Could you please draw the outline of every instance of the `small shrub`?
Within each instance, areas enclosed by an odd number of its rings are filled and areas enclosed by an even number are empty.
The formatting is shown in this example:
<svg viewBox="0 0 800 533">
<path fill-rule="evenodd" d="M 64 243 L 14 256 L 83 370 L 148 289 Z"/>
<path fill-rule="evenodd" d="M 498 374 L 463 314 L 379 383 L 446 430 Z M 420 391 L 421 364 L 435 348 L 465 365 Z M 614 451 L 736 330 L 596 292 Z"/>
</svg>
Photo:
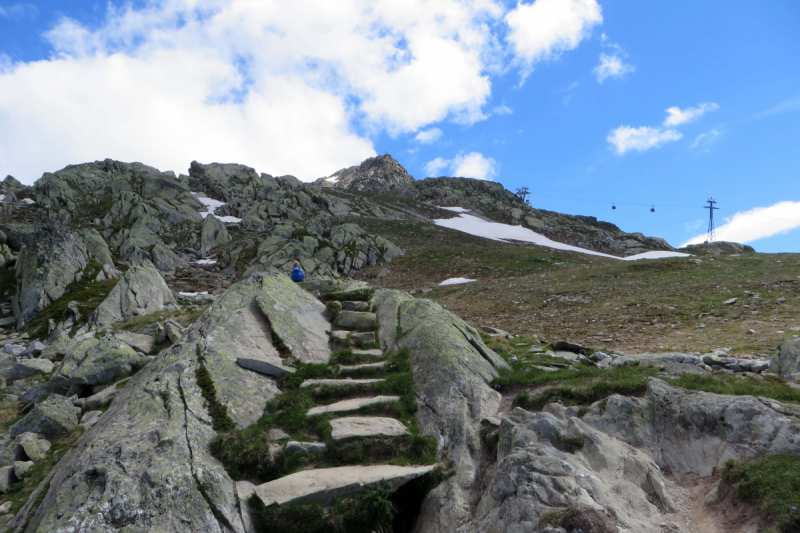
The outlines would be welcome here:
<svg viewBox="0 0 800 533">
<path fill-rule="evenodd" d="M 584 439 L 581 437 L 561 437 L 554 445 L 559 449 L 568 453 L 573 454 L 584 447 Z"/>
</svg>

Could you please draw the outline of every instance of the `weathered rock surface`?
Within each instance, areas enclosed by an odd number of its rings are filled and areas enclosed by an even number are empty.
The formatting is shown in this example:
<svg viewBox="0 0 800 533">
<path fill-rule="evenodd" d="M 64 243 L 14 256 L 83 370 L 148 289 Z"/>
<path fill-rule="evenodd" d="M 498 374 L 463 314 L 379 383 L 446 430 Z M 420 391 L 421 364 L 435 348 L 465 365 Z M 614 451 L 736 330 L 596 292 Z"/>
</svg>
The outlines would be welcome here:
<svg viewBox="0 0 800 533">
<path fill-rule="evenodd" d="M 88 257 L 83 238 L 78 234 L 55 225 L 47 224 L 39 227 L 21 249 L 18 256 L 16 269 L 17 277 L 17 303 L 15 315 L 19 322 L 27 323 L 43 309 L 64 294 L 67 286 L 79 278 L 88 261 Z"/>
<path fill-rule="evenodd" d="M 117 322 L 137 316 L 145 315 L 167 309 L 175 309 L 178 305 L 171 291 L 155 267 L 147 260 L 132 266 L 119 281 L 106 298 L 98 307 L 92 315 L 90 322 L 92 329 L 98 329 L 107 327 Z"/>
<path fill-rule="evenodd" d="M 772 372 L 790 380 L 794 380 L 800 378 L 800 338 L 795 338 L 783 342 L 771 360 L 769 370 Z"/>
<path fill-rule="evenodd" d="M 456 474 L 432 491 L 423 504 L 419 525 L 422 531 L 451 531 L 455 524 L 464 524 L 471 516 L 471 507 L 477 504 L 478 493 L 477 486 L 481 460 L 481 446 L 480 424 L 483 419 L 494 415 L 499 407 L 501 395 L 487 384 L 498 375 L 496 369 L 508 367 L 505 361 L 484 344 L 478 332 L 459 318 L 432 301 L 411 299 L 407 294 L 394 291 L 377 291 L 373 300 L 380 318 L 380 338 L 389 345 L 410 349 L 410 358 L 414 374 L 414 388 L 419 408 L 416 415 L 422 433 L 436 438 L 440 450 L 446 450 L 446 457 L 454 462 Z M 391 319 L 391 312 L 396 312 L 396 318 Z M 393 335 L 394 341 L 384 341 Z M 381 311 L 385 305 L 390 311 Z"/>
<path fill-rule="evenodd" d="M 314 455 L 324 453 L 328 446 L 324 443 L 289 441 L 284 448 L 284 454 L 287 456 L 298 454 Z"/>
<path fill-rule="evenodd" d="M 302 388 L 319 386 L 340 387 L 345 387 L 374 384 L 384 381 L 384 379 L 307 379 L 299 386 Z"/>
<path fill-rule="evenodd" d="M 576 417 L 561 419 L 549 413 L 532 413 L 517 409 L 501 421 L 496 464 L 487 475 L 486 485 L 476 510 L 475 520 L 463 530 L 468 531 L 540 531 L 535 527 L 543 513 L 568 507 L 584 506 L 599 511 L 603 517 L 610 511 L 610 523 L 617 522 L 620 530 L 645 533 L 664 531 L 665 521 L 659 506 L 666 511 L 674 511 L 674 503 L 668 492 L 660 470 L 648 455 L 614 438 L 593 429 Z"/>
<path fill-rule="evenodd" d="M 332 328 L 325 315 L 325 306 L 307 292 L 296 286 L 288 277 L 281 275 L 264 277 L 262 291 L 256 299 L 259 308 L 268 319 L 270 326 L 295 358 L 306 363 L 327 363 L 330 358 L 330 351 L 327 332 Z"/>
<path fill-rule="evenodd" d="M 691 473 L 706 477 L 730 459 L 738 460 L 764 453 L 797 453 L 800 449 L 800 421 L 779 411 L 781 404 L 773 400 L 762 400 L 749 396 L 729 396 L 681 389 L 654 378 L 649 378 L 647 392 L 643 398 L 634 398 L 615 395 L 608 398 L 603 407 L 597 402 L 582 419 L 587 424 L 627 443 L 651 456 L 662 469 L 668 469 L 676 474 Z"/>
<path fill-rule="evenodd" d="M 201 358 L 214 383 L 217 399 L 227 406 L 229 415 L 240 428 L 252 423 L 262 415 L 264 403 L 279 391 L 271 379 L 240 367 L 235 363 L 239 357 L 254 357 L 256 353 L 280 363 L 277 349 L 272 345 L 270 331 L 255 299 L 280 283 L 269 279 L 276 274 L 254 274 L 234 285 L 220 297 L 186 333 L 182 344 L 171 347 L 133 377 L 126 387 L 118 391 L 110 408 L 84 435 L 54 470 L 43 501 L 29 518 L 23 509 L 12 524 L 17 525 L 30 518 L 28 532 L 75 531 L 111 531 L 123 528 L 129 532 L 244 532 L 234 482 L 208 451 L 208 443 L 214 435 L 205 401 L 194 377 Z M 289 302 L 299 298 L 302 291 L 286 279 Z M 215 513 L 231 524 L 229 529 L 215 517 Z"/>
<path fill-rule="evenodd" d="M 410 467 L 404 466 L 377 465 L 375 466 L 347 466 L 325 469 L 305 470 L 255 487 L 255 494 L 268 506 L 275 503 L 280 505 L 290 502 L 315 502 L 328 503 L 336 499 L 359 491 L 367 486 L 384 483 L 396 488 L 433 470 L 434 465 Z"/>
<path fill-rule="evenodd" d="M 139 363 L 141 358 L 128 344 L 124 343 L 113 336 L 105 336 L 96 344 L 87 350 L 86 355 L 77 367 L 69 375 L 69 380 L 72 385 L 93 386 L 102 385 L 113 382 L 131 373 L 134 365 Z"/>
</svg>

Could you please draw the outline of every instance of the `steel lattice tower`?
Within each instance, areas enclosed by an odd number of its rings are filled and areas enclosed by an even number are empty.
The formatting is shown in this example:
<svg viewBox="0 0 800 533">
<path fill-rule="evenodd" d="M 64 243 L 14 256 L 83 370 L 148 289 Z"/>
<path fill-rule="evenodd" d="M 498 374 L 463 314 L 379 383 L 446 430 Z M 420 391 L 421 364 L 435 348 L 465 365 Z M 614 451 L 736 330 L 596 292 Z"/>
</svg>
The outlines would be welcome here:
<svg viewBox="0 0 800 533">
<path fill-rule="evenodd" d="M 711 197 L 707 202 L 708 205 L 704 206 L 704 208 L 709 209 L 709 224 L 708 229 L 707 242 L 713 242 L 715 235 L 715 230 L 713 212 L 714 210 L 718 210 L 720 208 L 715 207 L 716 201 Z"/>
</svg>

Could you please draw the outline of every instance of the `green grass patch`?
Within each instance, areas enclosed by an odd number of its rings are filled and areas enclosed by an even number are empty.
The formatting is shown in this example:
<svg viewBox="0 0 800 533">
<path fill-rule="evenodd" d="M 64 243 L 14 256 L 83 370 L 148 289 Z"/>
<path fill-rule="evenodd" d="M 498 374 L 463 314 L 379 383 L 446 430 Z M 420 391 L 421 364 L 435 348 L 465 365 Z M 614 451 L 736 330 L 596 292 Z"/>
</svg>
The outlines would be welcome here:
<svg viewBox="0 0 800 533">
<path fill-rule="evenodd" d="M 4 402 L 0 402 L 0 431 L 7 432 L 11 425 L 23 417 L 19 412 L 22 404 L 18 402 Z"/>
<path fill-rule="evenodd" d="M 358 497 L 337 500 L 327 507 L 317 503 L 307 504 L 292 503 L 282 506 L 273 505 L 267 508 L 255 494 L 248 502 L 256 531 L 260 533 L 271 533 L 275 532 L 288 533 L 362 533 L 385 532 L 391 531 L 393 521 L 398 511 L 397 507 L 391 499 L 395 492 L 388 484 L 366 488 Z"/>
<path fill-rule="evenodd" d="M 215 431 L 229 431 L 235 429 L 235 424 L 227 413 L 227 406 L 219 402 L 216 396 L 216 392 L 212 377 L 205 364 L 205 359 L 202 353 L 200 345 L 197 345 L 197 354 L 199 365 L 195 372 L 196 381 L 207 404 L 208 411 L 212 419 L 212 426 Z"/>
<path fill-rule="evenodd" d="M 359 359 L 348 349 L 334 353 L 331 365 L 298 363 L 296 372 L 278 380 L 283 392 L 266 403 L 264 415 L 247 428 L 220 432 L 210 443 L 211 453 L 224 464 L 233 479 L 250 479 L 262 482 L 284 476 L 302 468 L 362 464 L 388 463 L 400 465 L 431 464 L 436 461 L 437 444 L 434 438 L 420 435 L 415 416 L 416 407 L 408 349 L 386 354 L 387 364 L 382 370 L 386 381 L 365 386 L 343 387 L 299 387 L 305 379 L 339 378 L 336 365 L 341 359 L 356 363 Z M 331 437 L 330 418 L 355 415 L 392 416 L 405 424 L 411 434 L 392 439 L 372 438 L 355 439 L 347 442 L 335 442 Z M 328 404 L 346 397 L 360 396 L 367 393 L 401 396 L 401 402 L 374 405 L 352 413 L 307 416 L 308 409 L 316 405 Z M 293 440 L 326 442 L 326 453 L 315 456 L 297 456 L 285 457 L 281 454 L 270 454 L 269 429 L 282 428 Z"/>
<path fill-rule="evenodd" d="M 751 460 L 738 462 L 732 461 L 726 462 L 722 475 L 724 480 L 733 486 L 738 496 L 744 501 L 756 504 L 761 510 L 766 518 L 773 522 L 778 529 L 786 533 L 800 531 L 800 469 L 800 455 L 779 454 L 759 457 Z"/>
<path fill-rule="evenodd" d="M 762 396 L 785 402 L 800 403 L 800 390 L 793 389 L 788 384 L 769 381 L 758 381 L 754 379 L 743 379 L 725 375 L 706 376 L 687 374 L 675 379 L 667 380 L 672 385 L 687 389 L 729 395 L 743 395 Z"/>
<path fill-rule="evenodd" d="M 189 310 L 168 310 L 135 317 L 113 324 L 112 329 L 135 331 L 140 330 L 153 324 L 160 323 L 170 318 L 174 320 L 182 326 L 187 327 L 196 321 L 206 309 L 204 308 Z"/>
<path fill-rule="evenodd" d="M 52 442 L 52 446 L 45 456 L 37 462 L 23 475 L 23 479 L 12 485 L 4 495 L 0 496 L 0 504 L 10 501 L 12 502 L 10 513 L 15 513 L 19 511 L 42 480 L 46 477 L 83 433 L 84 429 L 80 428 L 73 432 Z"/>
</svg>

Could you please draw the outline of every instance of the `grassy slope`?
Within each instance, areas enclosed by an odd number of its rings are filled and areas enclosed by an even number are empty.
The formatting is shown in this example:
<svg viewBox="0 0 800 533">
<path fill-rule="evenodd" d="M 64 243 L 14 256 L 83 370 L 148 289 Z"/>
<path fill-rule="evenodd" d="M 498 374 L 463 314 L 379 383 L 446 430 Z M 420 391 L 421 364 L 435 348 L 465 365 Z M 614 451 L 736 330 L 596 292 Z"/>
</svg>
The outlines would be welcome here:
<svg viewBox="0 0 800 533">
<path fill-rule="evenodd" d="M 361 218 L 357 223 L 399 243 L 409 251 L 389 265 L 375 265 L 355 275 L 378 286 L 405 290 L 432 289 L 423 296 L 434 299 L 474 325 L 490 324 L 516 334 L 553 340 L 568 339 L 593 347 L 637 352 L 652 351 L 703 351 L 718 347 L 731 347 L 736 354 L 760 353 L 769 357 L 780 342 L 798 333 L 789 328 L 800 326 L 800 254 L 752 254 L 706 258 L 698 265 L 682 258 L 631 262 L 625 262 L 529 245 L 509 245 L 481 239 L 421 222 Z M 471 284 L 437 288 L 436 284 L 450 277 L 466 277 L 479 280 Z M 385 266 L 392 271 L 386 278 L 371 278 Z M 735 305 L 722 305 L 725 300 L 736 296 L 740 300 Z M 743 296 L 745 291 L 755 291 L 761 298 Z M 749 328 L 757 334 L 747 335 Z M 782 296 L 786 303 L 776 302 Z"/>
</svg>

